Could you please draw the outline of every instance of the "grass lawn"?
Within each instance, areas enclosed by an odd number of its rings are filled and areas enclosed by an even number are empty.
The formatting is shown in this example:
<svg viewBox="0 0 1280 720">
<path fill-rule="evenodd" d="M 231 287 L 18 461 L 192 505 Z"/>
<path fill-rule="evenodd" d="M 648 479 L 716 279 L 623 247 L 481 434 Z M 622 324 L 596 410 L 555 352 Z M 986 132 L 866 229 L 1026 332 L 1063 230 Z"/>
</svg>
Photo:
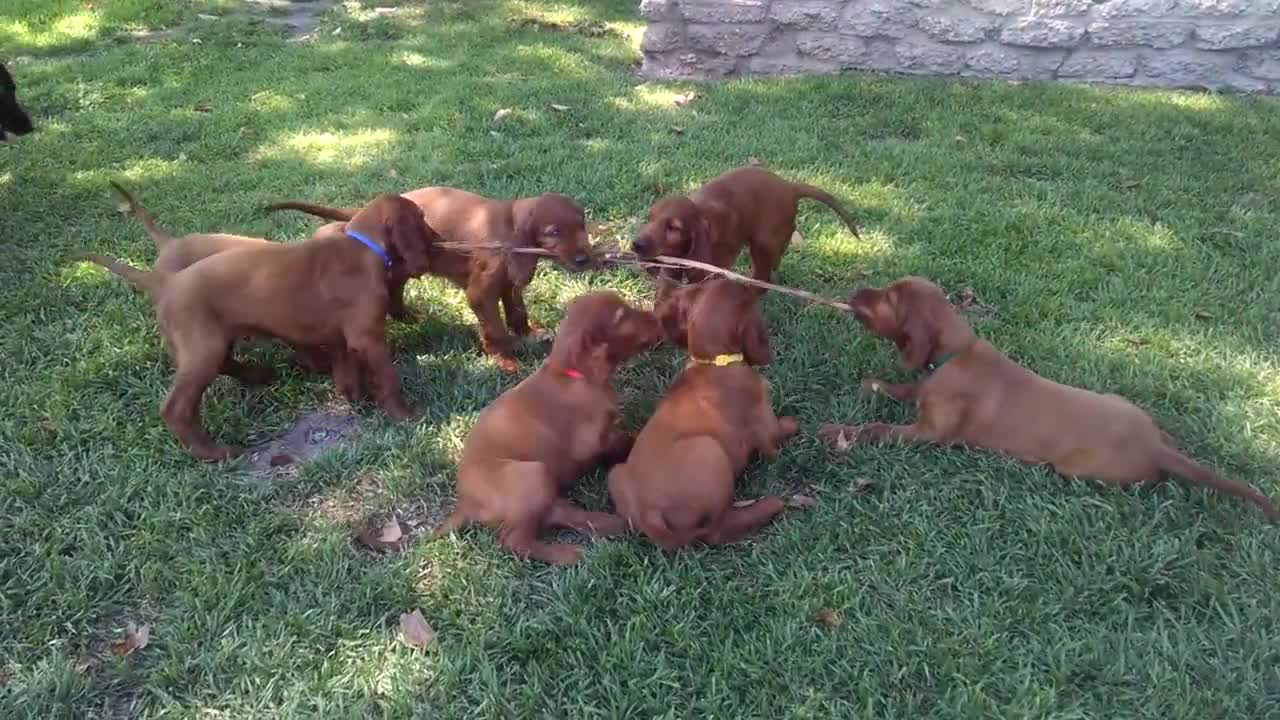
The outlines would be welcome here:
<svg viewBox="0 0 1280 720">
<path fill-rule="evenodd" d="M 350 525 L 392 510 L 426 527 L 453 498 L 453 468 L 466 432 L 485 403 L 516 382 L 481 355 L 462 293 L 436 281 L 414 281 L 409 299 L 423 321 L 391 326 L 407 395 L 428 412 L 418 424 L 392 424 L 373 406 L 354 408 L 363 432 L 293 472 L 251 473 L 242 464 L 200 465 L 178 447 L 157 416 L 171 373 L 146 300 L 103 270 L 68 260 L 89 249 L 148 265 L 155 253 L 140 226 L 118 211 L 106 181 L 123 180 L 171 231 L 226 230 L 296 241 L 317 225 L 299 213 L 262 214 L 265 202 L 288 198 L 356 205 L 377 192 L 448 183 L 498 197 L 564 191 L 622 233 L 661 191 L 685 190 L 749 158 L 840 195 L 866 222 L 861 242 L 816 203 L 801 211 L 805 244 L 785 257 L 780 281 L 835 297 L 908 274 L 926 274 L 957 294 L 971 287 L 976 330 L 1032 369 L 1061 381 L 1125 395 L 1148 409 L 1199 460 L 1280 496 L 1280 103 L 1174 92 L 863 77 L 749 80 L 708 86 L 685 108 L 671 100 L 694 85 L 639 82 L 637 2 L 625 0 L 407 0 L 334 6 L 310 39 L 293 39 L 230 2 L 6 0 L 0 14 L 0 49 L 40 130 L 0 148 L 0 318 L 0 717 L 818 718 L 1280 718 L 1280 605 L 1277 531 L 1244 503 L 1171 484 L 1123 493 L 977 453 L 892 446 L 833 456 L 814 437 L 821 422 L 912 418 L 910 410 L 856 391 L 862 376 L 903 377 L 891 348 L 836 313 L 775 295 L 765 301 L 778 359 L 768 370 L 778 412 L 799 416 L 804 429 L 775 462 L 752 465 L 739 492 L 807 492 L 819 500 L 741 545 L 666 556 L 636 537 L 593 544 L 582 564 L 566 571 L 514 560 L 480 529 L 377 557 L 353 547 Z M 204 421 L 214 437 L 243 446 L 284 432 L 300 413 L 338 404 L 330 382 L 287 365 L 286 351 L 264 343 L 248 354 L 283 369 L 280 385 L 250 390 L 221 378 L 206 397 Z M 650 297 L 648 283 L 624 271 L 570 276 L 545 267 L 529 292 L 534 320 L 553 326 L 567 300 L 589 288 L 615 287 L 638 301 Z M 638 429 L 683 361 L 666 349 L 629 364 L 618 380 L 629 426 Z M 400 643 L 398 617 L 419 608 L 438 636 L 426 653 Z M 128 621 L 151 626 L 150 645 L 122 658 L 110 652 Z M 583 479 L 574 496 L 589 507 L 608 506 L 601 473 Z M 545 352 L 522 350 L 531 367 Z"/>
</svg>

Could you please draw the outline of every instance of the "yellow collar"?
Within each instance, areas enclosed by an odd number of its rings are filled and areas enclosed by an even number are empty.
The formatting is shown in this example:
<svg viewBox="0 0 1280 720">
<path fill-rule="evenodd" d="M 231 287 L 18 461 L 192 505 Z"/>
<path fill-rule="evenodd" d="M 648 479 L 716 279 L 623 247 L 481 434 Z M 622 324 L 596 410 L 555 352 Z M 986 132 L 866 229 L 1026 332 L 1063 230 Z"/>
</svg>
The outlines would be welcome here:
<svg viewBox="0 0 1280 720">
<path fill-rule="evenodd" d="M 696 365 L 713 365 L 718 367 L 722 367 L 736 363 L 744 362 L 744 356 L 740 353 L 734 354 L 722 354 L 710 359 L 690 356 L 688 366 L 692 367 Z"/>
</svg>

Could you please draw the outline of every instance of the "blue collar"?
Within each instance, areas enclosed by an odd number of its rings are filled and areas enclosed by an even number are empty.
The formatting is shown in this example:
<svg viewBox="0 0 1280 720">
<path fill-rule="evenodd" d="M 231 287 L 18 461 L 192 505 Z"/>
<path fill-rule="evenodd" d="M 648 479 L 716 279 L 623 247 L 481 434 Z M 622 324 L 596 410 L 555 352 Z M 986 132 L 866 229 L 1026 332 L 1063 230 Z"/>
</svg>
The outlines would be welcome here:
<svg viewBox="0 0 1280 720">
<path fill-rule="evenodd" d="M 960 353 L 950 352 L 945 354 L 935 361 L 927 362 L 925 368 L 930 372 L 936 371 L 940 368 L 947 362 Z"/>
<path fill-rule="evenodd" d="M 384 248 L 364 234 L 352 229 L 348 227 L 344 231 L 346 235 L 362 243 L 381 257 L 384 262 L 385 267 L 390 268 L 392 261 L 389 255 Z"/>
</svg>

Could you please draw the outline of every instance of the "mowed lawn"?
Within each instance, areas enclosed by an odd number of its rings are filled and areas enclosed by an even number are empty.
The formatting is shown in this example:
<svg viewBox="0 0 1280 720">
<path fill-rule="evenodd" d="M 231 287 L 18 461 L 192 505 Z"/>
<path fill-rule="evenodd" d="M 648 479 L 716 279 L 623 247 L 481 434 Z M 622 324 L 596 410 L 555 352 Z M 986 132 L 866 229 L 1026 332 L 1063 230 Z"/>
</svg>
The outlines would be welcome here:
<svg viewBox="0 0 1280 720">
<path fill-rule="evenodd" d="M 665 555 L 637 537 L 592 543 L 581 565 L 563 570 L 513 559 L 480 529 L 435 542 L 418 536 L 452 503 L 454 464 L 477 412 L 516 381 L 482 356 L 462 293 L 434 279 L 410 284 L 419 323 L 391 325 L 406 394 L 427 412 L 420 423 L 392 424 L 374 406 L 355 407 L 362 433 L 293 472 L 251 473 L 244 464 L 200 465 L 178 447 L 157 415 L 171 372 L 146 299 L 101 269 L 70 260 L 77 251 L 106 252 L 147 267 L 155 251 L 139 226 L 120 212 L 106 182 L 121 180 L 175 233 L 226 230 L 296 242 L 318 225 L 310 217 L 259 209 L 280 198 L 357 205 L 376 193 L 444 183 L 504 198 L 553 190 L 574 195 L 609 237 L 626 237 L 658 192 L 686 191 L 727 168 L 754 161 L 837 193 L 866 223 L 860 242 L 820 205 L 803 206 L 800 245 L 785 258 L 780 281 L 833 297 L 909 274 L 925 274 L 968 303 L 976 330 L 1032 369 L 1058 380 L 1127 396 L 1148 409 L 1192 454 L 1226 475 L 1280 494 L 1280 102 L 1188 93 L 873 77 L 746 80 L 706 86 L 639 81 L 637 3 L 624 0 L 422 0 L 334 5 L 311 38 L 292 38 L 231 2 L 8 0 L 0 14 L 0 49 L 40 130 L 0 148 L 0 318 L 0 717 L 822 718 L 1280 718 L 1280 535 L 1246 504 L 1176 484 L 1120 492 L 975 452 L 892 446 L 833 455 L 814 436 L 824 421 L 911 420 L 912 410 L 858 392 L 861 377 L 906 378 L 891 348 L 834 311 L 773 294 L 765 302 L 777 359 L 766 371 L 779 413 L 799 416 L 804 429 L 775 461 L 749 467 L 739 494 L 804 493 L 817 499 L 741 545 Z M 215 438 L 246 446 L 285 432 L 300 414 L 341 404 L 328 380 L 293 368 L 284 349 L 258 342 L 244 352 L 281 369 L 279 385 L 251 390 L 221 378 L 206 396 L 204 422 Z M 624 270 L 573 276 L 545 266 L 529 292 L 534 319 L 554 326 L 575 294 L 607 286 L 647 303 L 648 282 Z M 639 429 L 684 359 L 666 348 L 632 362 L 617 378 L 629 427 Z M 393 510 L 418 525 L 406 551 L 378 556 L 354 545 L 351 527 Z M 425 653 L 400 641 L 399 614 L 419 608 L 437 635 Z M 150 626 L 150 644 L 124 657 L 111 652 L 129 622 Z M 591 508 L 609 507 L 601 473 L 584 478 L 574 497 Z M 679 108 L 672 99 L 694 88 L 703 95 Z M 546 348 L 520 351 L 532 368 Z"/>
</svg>

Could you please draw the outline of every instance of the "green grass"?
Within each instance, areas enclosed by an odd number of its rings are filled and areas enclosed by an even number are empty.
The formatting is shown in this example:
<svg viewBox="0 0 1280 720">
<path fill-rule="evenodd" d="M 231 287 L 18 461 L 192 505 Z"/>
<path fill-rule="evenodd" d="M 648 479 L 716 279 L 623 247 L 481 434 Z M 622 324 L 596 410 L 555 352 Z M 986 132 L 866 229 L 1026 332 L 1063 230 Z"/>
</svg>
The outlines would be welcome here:
<svg viewBox="0 0 1280 720">
<path fill-rule="evenodd" d="M 820 501 L 741 545 L 665 556 L 637 538 L 594 543 L 581 566 L 564 571 L 516 561 L 478 530 L 377 560 L 354 550 L 345 520 L 393 509 L 433 516 L 453 498 L 452 471 L 464 434 L 484 404 L 516 382 L 481 355 L 461 293 L 435 281 L 413 282 L 411 301 L 425 321 L 392 328 L 408 395 L 428 411 L 423 422 L 400 426 L 361 406 L 361 438 L 290 473 L 262 479 L 235 465 L 201 466 L 177 447 L 156 414 L 171 374 L 147 301 L 107 274 L 68 259 L 89 249 L 148 264 L 155 254 L 137 224 L 117 212 L 106 180 L 123 179 L 172 231 L 227 230 L 300 240 L 315 224 L 296 214 L 262 215 L 263 203 L 288 197 L 354 205 L 377 192 L 446 183 L 501 197 L 557 190 L 577 196 L 595 220 L 636 220 L 660 187 L 680 191 L 753 157 L 787 176 L 827 186 L 865 217 L 865 240 L 855 242 L 826 209 L 805 205 L 800 228 L 809 242 L 786 256 L 781 281 L 835 297 L 914 272 L 978 295 L 977 330 L 1030 368 L 1065 382 L 1126 395 L 1150 410 L 1194 455 L 1229 475 L 1280 496 L 1280 107 L 1276 102 L 1168 92 L 863 77 L 749 80 L 704 87 L 705 96 L 682 110 L 669 100 L 692 85 L 638 82 L 634 1 L 405 1 L 393 17 L 336 6 L 310 41 L 290 41 L 230 3 L 8 1 L 0 15 L 0 47 L 41 130 L 0 148 L 0 202 L 5 260 L 0 269 L 0 717 L 61 717 L 791 717 L 1280 718 L 1280 610 L 1276 531 L 1239 502 L 1170 484 L 1133 492 L 1112 491 L 984 454 L 893 446 L 833 457 L 813 436 L 823 421 L 911 418 L 910 410 L 856 392 L 862 376 L 902 377 L 890 348 L 835 313 L 774 295 L 765 303 L 778 357 L 768 372 L 779 412 L 799 416 L 804 432 L 773 462 L 750 467 L 740 494 L 805 490 Z M 286 369 L 280 385 L 251 391 L 221 379 L 206 397 L 205 424 L 218 439 L 243 444 L 281 432 L 298 413 L 335 401 L 329 382 L 287 367 L 285 351 L 266 345 L 250 353 Z M 554 325 L 566 300 L 590 287 L 617 287 L 636 300 L 649 297 L 647 283 L 624 272 L 572 277 L 546 269 L 529 292 L 534 319 Z M 636 361 L 619 376 L 628 425 L 638 429 L 681 363 L 664 350 Z M 110 643 L 128 620 L 153 626 L 150 646 L 78 672 L 77 659 Z M 439 635 L 432 651 L 417 654 L 397 641 L 399 613 L 420 607 Z M 600 474 L 585 478 L 574 495 L 593 508 L 608 504 Z M 835 629 L 812 620 L 822 608 L 840 611 Z M 123 33 L 161 30 L 144 43 Z"/>
</svg>

